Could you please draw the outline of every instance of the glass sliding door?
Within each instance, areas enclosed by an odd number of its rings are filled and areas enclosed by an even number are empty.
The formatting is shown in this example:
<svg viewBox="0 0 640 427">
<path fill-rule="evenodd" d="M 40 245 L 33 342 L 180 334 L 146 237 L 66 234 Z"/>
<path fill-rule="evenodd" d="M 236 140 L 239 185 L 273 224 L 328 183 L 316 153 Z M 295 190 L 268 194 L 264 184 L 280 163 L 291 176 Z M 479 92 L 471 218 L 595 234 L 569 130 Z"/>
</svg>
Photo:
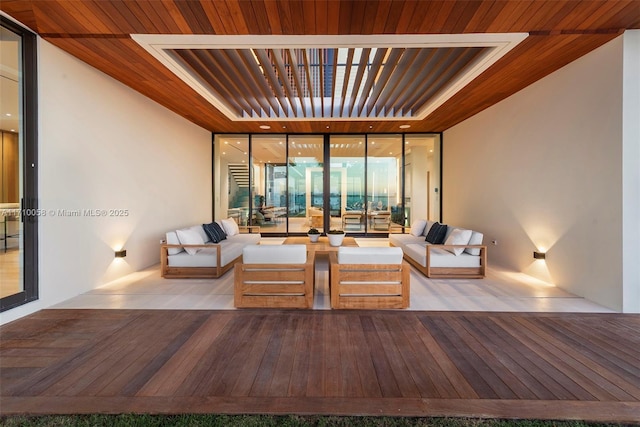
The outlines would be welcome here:
<svg viewBox="0 0 640 427">
<path fill-rule="evenodd" d="M 418 219 L 426 219 L 434 221 L 440 221 L 441 198 L 440 165 L 441 140 L 439 134 L 406 134 L 405 139 L 405 214 L 408 224 Z"/>
<path fill-rule="evenodd" d="M 367 142 L 367 227 L 369 233 L 389 233 L 394 225 L 405 225 L 404 210 L 404 204 L 402 198 L 402 181 L 401 177 L 402 155 L 402 135 L 368 135 Z"/>
<path fill-rule="evenodd" d="M 252 212 L 249 223 L 261 226 L 261 232 L 273 232 L 282 233 L 286 232 L 287 182 L 287 176 L 286 135 L 254 135 L 251 139 L 251 190 Z"/>
<path fill-rule="evenodd" d="M 214 142 L 214 167 L 217 171 L 214 180 L 214 198 L 216 217 L 233 217 L 242 225 L 261 225 L 261 233 L 281 235 L 306 233 L 310 227 L 324 233 L 332 229 L 342 229 L 351 234 L 382 236 L 390 232 L 402 232 L 402 226 L 408 226 L 416 219 L 440 220 L 441 178 L 440 168 L 441 136 L 436 133 L 420 134 L 292 135 L 216 135 Z"/>
<path fill-rule="evenodd" d="M 324 231 L 323 207 L 324 199 L 324 139 L 322 135 L 291 135 L 288 139 L 289 148 L 288 167 L 288 188 L 289 192 L 288 221 L 288 231 L 293 233 L 302 232 L 306 233 L 309 228 L 317 228 L 320 232 Z"/>
<path fill-rule="evenodd" d="M 215 138 L 214 148 L 216 168 L 219 172 L 215 188 L 214 201 L 220 208 L 219 218 L 232 218 L 241 226 L 248 226 L 250 198 L 249 175 L 249 135 L 220 135 Z"/>
<path fill-rule="evenodd" d="M 3 311 L 36 299 L 38 295 L 37 246 L 37 227 L 39 212 L 37 208 L 37 144 L 35 131 L 37 122 L 35 101 L 36 97 L 36 41 L 34 35 L 2 17 L 0 31 L 0 130 L 0 310 Z"/>
<path fill-rule="evenodd" d="M 361 233 L 365 231 L 366 223 L 365 164 L 365 157 L 366 137 L 362 135 L 331 135 L 330 140 L 330 149 L 329 186 L 324 196 L 328 198 L 329 217 L 330 229 L 343 229 L 348 233 Z"/>
</svg>

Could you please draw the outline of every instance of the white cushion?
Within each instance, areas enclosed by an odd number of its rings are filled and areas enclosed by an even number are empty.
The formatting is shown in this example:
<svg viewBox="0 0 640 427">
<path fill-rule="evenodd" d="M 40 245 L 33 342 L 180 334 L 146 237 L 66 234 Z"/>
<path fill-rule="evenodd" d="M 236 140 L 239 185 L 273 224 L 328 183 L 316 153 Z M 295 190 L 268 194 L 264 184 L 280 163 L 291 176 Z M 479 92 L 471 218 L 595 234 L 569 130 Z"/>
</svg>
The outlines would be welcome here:
<svg viewBox="0 0 640 427">
<path fill-rule="evenodd" d="M 180 244 L 180 242 L 177 235 L 175 231 L 171 231 L 166 233 L 166 243 L 172 245 L 176 245 Z M 182 248 L 168 248 L 168 255 L 175 255 L 179 253 L 184 251 L 184 249 Z"/>
<path fill-rule="evenodd" d="M 239 228 L 236 222 L 233 218 L 229 218 L 227 219 L 223 219 L 220 221 L 223 228 L 227 236 L 233 236 L 239 234 Z"/>
<path fill-rule="evenodd" d="M 426 250 L 427 246 L 431 252 L 431 267 L 445 267 L 449 268 L 466 267 L 471 267 L 475 268 L 480 266 L 480 257 L 464 253 L 460 256 L 456 256 L 446 250 L 438 248 L 437 245 L 430 245 L 426 246 L 421 244 L 410 244 L 405 247 L 405 254 L 410 257 L 424 267 L 426 267 Z"/>
<path fill-rule="evenodd" d="M 472 234 L 470 239 L 468 243 L 470 245 L 481 245 L 483 241 L 483 234 L 472 230 Z M 466 248 L 465 252 L 472 255 L 480 255 L 480 249 L 478 248 Z"/>
<path fill-rule="evenodd" d="M 468 245 L 472 234 L 472 230 L 460 229 L 453 229 L 444 243 L 446 245 Z M 464 252 L 465 248 L 447 248 L 447 250 L 457 256 Z"/>
<path fill-rule="evenodd" d="M 435 221 L 426 220 L 426 225 L 422 234 L 422 235 L 426 237 L 431 228 L 435 223 Z"/>
<path fill-rule="evenodd" d="M 425 220 L 417 220 L 412 223 L 410 231 L 410 234 L 414 236 L 421 236 L 424 231 L 425 225 L 426 227 L 427 221 Z"/>
<path fill-rule="evenodd" d="M 402 264 L 403 253 L 401 248 L 397 247 L 339 247 L 337 257 L 339 264 Z"/>
<path fill-rule="evenodd" d="M 204 229 L 201 225 L 197 225 L 195 226 L 190 227 L 187 229 L 194 231 L 199 234 L 205 244 L 206 243 L 210 241 L 210 240 Z"/>
<path fill-rule="evenodd" d="M 201 235 L 196 231 L 192 229 L 181 229 L 176 231 L 179 240 L 181 244 L 186 245 L 202 245 L 205 243 L 203 240 Z M 198 252 L 199 248 L 185 248 L 188 254 L 194 255 Z"/>
<path fill-rule="evenodd" d="M 298 245 L 248 245 L 243 248 L 243 264 L 304 264 L 307 260 L 307 254 L 306 245 L 302 244 Z"/>
</svg>

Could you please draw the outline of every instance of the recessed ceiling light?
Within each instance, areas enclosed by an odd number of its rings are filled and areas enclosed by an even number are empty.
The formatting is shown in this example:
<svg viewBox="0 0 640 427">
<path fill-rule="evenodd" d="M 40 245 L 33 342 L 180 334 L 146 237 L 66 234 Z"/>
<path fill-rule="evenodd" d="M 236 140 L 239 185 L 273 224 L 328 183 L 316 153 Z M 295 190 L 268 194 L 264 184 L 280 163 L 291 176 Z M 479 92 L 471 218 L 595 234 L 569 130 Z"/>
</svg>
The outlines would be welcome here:
<svg viewBox="0 0 640 427">
<path fill-rule="evenodd" d="M 281 141 L 279 141 L 279 144 L 281 145 L 284 143 Z"/>
<path fill-rule="evenodd" d="M 410 128 L 411 126 L 407 124 L 403 124 L 405 125 L 400 125 L 399 128 L 404 129 Z"/>
<path fill-rule="evenodd" d="M 362 144 L 362 141 L 359 141 L 359 144 Z"/>
<path fill-rule="evenodd" d="M 6 113 L 5 116 L 10 117 L 13 115 L 10 113 Z"/>
<path fill-rule="evenodd" d="M 329 126 L 327 124 L 326 129 L 329 129 Z"/>
<path fill-rule="evenodd" d="M 223 155 L 227 154 L 225 153 L 227 152 L 222 152 Z"/>
<path fill-rule="evenodd" d="M 371 144 L 374 145 L 375 143 L 375 141 L 372 141 Z"/>
<path fill-rule="evenodd" d="M 431 150 L 429 150 L 430 153 L 434 153 L 433 152 L 432 148 Z"/>
<path fill-rule="evenodd" d="M 240 144 L 242 142 L 238 141 L 237 140 L 237 144 Z"/>
<path fill-rule="evenodd" d="M 262 129 L 267 130 L 271 128 L 271 126 L 267 125 L 261 125 L 259 126 L 261 130 Z"/>
<path fill-rule="evenodd" d="M 281 127 L 284 129 L 286 129 L 286 126 L 284 125 Z"/>
<path fill-rule="evenodd" d="M 245 150 L 244 155 L 247 155 L 247 152 Z"/>
<path fill-rule="evenodd" d="M 392 155 L 393 154 L 390 150 L 389 154 Z"/>
<path fill-rule="evenodd" d="M 242 163 L 245 163 L 245 160 L 242 160 Z"/>
<path fill-rule="evenodd" d="M 10 129 L 11 132 L 15 132 L 15 129 Z"/>
<path fill-rule="evenodd" d="M 301 152 L 298 152 L 298 155 L 301 155 Z"/>
<path fill-rule="evenodd" d="M 228 145 L 228 141 L 223 141 L 225 142 L 223 143 Z"/>
<path fill-rule="evenodd" d="M 405 144 L 408 145 L 409 145 L 409 141 L 406 141 Z"/>
<path fill-rule="evenodd" d="M 369 128 L 372 129 L 373 127 L 374 126 L 370 125 Z"/>
</svg>

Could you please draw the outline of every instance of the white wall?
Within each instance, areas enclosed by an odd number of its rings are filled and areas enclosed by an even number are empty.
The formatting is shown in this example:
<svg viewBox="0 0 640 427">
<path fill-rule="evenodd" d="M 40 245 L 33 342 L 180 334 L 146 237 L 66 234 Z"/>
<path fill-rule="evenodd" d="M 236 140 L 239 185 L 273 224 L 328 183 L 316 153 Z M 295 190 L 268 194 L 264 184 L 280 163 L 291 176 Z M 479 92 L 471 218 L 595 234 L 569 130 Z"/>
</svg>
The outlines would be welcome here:
<svg viewBox="0 0 640 427">
<path fill-rule="evenodd" d="M 129 211 L 127 216 L 90 217 L 83 214 L 79 217 L 51 215 L 39 219 L 39 300 L 4 313 L 2 317 L 3 323 L 57 303 L 127 274 L 159 262 L 159 242 L 167 230 L 204 222 L 211 219 L 211 134 L 43 40 L 39 40 L 39 191 L 40 207 L 50 212 L 61 210 L 120 209 Z M 128 251 L 126 259 L 114 259 L 114 250 L 122 247 Z"/>
<path fill-rule="evenodd" d="M 547 280 L 571 292 L 619 311 L 623 310 L 622 225 L 623 188 L 622 179 L 623 38 L 619 37 L 510 97 L 445 132 L 443 171 L 446 189 L 443 199 L 443 220 L 447 223 L 479 230 L 485 233 L 485 244 L 497 239 L 498 246 L 489 246 L 489 264 L 497 264 Z M 539 249 L 547 252 L 546 261 L 533 261 L 532 252 Z M 636 158 L 636 170 L 640 165 Z"/>
<path fill-rule="evenodd" d="M 623 72 L 623 212 L 623 265 L 624 269 L 623 278 L 624 287 L 623 292 L 624 297 L 623 306 L 623 312 L 640 312 L 640 262 L 638 262 L 638 247 L 640 247 L 640 30 L 625 31 L 623 38 L 624 49 Z"/>
</svg>

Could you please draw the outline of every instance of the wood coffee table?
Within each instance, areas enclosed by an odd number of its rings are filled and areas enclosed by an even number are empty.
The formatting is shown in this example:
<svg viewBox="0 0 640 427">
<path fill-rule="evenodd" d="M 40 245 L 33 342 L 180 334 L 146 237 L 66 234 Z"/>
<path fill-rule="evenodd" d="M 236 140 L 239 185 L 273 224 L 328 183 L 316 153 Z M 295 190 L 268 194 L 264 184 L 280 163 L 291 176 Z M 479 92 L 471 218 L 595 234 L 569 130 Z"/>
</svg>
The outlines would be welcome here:
<svg viewBox="0 0 640 427">
<path fill-rule="evenodd" d="M 298 236 L 296 237 L 289 237 L 285 239 L 284 244 L 304 244 L 307 246 L 307 250 L 316 253 L 322 253 L 337 252 L 339 247 L 335 247 L 330 245 L 327 236 L 321 236 L 318 241 L 319 242 L 311 243 L 308 236 Z M 341 246 L 346 247 L 358 247 L 357 243 L 353 237 L 345 237 Z"/>
</svg>

